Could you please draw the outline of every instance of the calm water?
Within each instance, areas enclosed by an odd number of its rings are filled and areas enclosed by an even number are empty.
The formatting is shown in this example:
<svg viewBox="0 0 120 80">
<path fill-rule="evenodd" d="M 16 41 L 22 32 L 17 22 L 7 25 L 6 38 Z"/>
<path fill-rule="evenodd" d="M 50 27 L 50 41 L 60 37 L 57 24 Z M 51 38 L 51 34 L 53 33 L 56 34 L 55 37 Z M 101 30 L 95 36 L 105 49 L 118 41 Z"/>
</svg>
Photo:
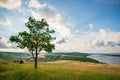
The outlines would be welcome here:
<svg viewBox="0 0 120 80">
<path fill-rule="evenodd" d="M 91 58 L 103 63 L 114 64 L 119 64 L 120 66 L 120 57 L 114 56 L 101 55 L 90 55 L 86 57 Z"/>
</svg>

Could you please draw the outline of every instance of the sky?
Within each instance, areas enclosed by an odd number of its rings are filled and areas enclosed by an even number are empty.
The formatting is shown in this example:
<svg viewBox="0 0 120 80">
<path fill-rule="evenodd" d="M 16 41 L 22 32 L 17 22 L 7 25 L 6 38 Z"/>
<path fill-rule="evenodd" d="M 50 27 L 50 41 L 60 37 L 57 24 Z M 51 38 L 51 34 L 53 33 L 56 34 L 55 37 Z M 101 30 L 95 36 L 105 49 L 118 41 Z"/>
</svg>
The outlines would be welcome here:
<svg viewBox="0 0 120 80">
<path fill-rule="evenodd" d="M 30 16 L 40 21 L 43 17 L 48 23 L 50 28 L 55 30 L 57 32 L 52 36 L 56 36 L 56 40 L 52 42 L 54 43 L 56 47 L 55 52 L 74 52 L 95 53 L 120 53 L 120 0 L 0 0 L 0 51 L 25 52 L 26 50 L 27 49 L 22 50 L 16 47 L 16 44 L 12 43 L 8 40 L 11 35 L 16 35 L 20 32 L 25 30 L 28 31 L 28 30 L 25 25 L 25 24 Z"/>
</svg>

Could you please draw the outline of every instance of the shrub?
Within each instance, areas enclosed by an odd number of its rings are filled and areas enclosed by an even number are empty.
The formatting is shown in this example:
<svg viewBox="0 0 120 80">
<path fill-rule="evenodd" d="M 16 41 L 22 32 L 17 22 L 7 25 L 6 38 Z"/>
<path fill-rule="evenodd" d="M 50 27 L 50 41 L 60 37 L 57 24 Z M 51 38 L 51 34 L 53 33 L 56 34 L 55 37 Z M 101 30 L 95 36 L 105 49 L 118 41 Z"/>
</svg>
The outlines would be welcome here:
<svg viewBox="0 0 120 80">
<path fill-rule="evenodd" d="M 25 63 L 24 62 L 22 59 L 18 62 L 21 64 Z"/>
</svg>

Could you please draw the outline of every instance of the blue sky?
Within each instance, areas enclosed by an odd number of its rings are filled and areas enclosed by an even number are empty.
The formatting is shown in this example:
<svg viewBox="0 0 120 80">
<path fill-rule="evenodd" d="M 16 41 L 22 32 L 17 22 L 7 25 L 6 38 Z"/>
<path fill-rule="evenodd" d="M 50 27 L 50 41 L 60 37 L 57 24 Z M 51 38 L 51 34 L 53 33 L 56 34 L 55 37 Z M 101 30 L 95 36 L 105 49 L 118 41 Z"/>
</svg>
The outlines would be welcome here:
<svg viewBox="0 0 120 80">
<path fill-rule="evenodd" d="M 103 27 L 110 28 L 115 31 L 120 31 L 119 25 L 120 21 L 120 15 L 119 17 L 120 11 L 120 1 L 118 0 L 70 0 L 72 1 L 68 0 L 52 0 L 53 1 L 47 3 L 50 3 L 55 6 L 62 15 L 66 17 L 67 15 L 67 17 L 71 17 L 73 19 L 70 21 L 76 24 L 78 29 L 82 27 L 80 26 L 86 27 L 86 25 L 90 23 L 94 23 L 97 27 L 97 29 L 95 29 L 95 31 L 100 29 L 98 28 L 105 28 Z"/>
<path fill-rule="evenodd" d="M 52 43 L 55 43 L 56 47 L 55 51 L 65 51 L 86 52 L 97 53 L 95 52 L 102 53 L 119 53 L 120 51 L 120 0 L 1 0 L 0 3 L 0 51 L 25 51 L 15 47 L 15 44 L 14 44 L 9 41 L 9 37 L 12 35 L 16 35 L 18 32 L 23 31 L 28 29 L 24 25 L 26 21 L 27 23 L 27 19 L 30 15 L 31 16 L 38 20 L 45 18 L 49 24 L 51 29 L 55 29 L 56 31 L 55 35 L 57 39 Z"/>
</svg>

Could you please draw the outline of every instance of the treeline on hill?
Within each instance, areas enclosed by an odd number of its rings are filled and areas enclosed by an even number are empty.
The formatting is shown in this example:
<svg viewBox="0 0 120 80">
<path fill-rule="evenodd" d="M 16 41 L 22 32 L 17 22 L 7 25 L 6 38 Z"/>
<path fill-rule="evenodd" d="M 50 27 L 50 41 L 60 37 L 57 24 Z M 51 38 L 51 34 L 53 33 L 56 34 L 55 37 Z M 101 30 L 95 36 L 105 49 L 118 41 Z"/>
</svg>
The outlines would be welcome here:
<svg viewBox="0 0 120 80">
<path fill-rule="evenodd" d="M 16 60 L 21 58 L 24 59 L 28 56 L 27 55 L 23 53 L 15 52 L 0 52 L 0 59 L 11 60 Z"/>
<path fill-rule="evenodd" d="M 71 52 L 69 53 L 58 53 L 44 54 L 43 57 L 39 57 L 38 60 L 40 62 L 54 61 L 59 60 L 72 60 L 84 62 L 93 62 L 97 63 L 98 61 L 88 58 L 87 59 L 88 54 L 89 56 L 90 54 L 85 53 Z M 30 54 L 15 52 L 0 52 L 0 59 L 11 60 L 17 60 L 24 59 L 22 60 L 33 62 L 33 60 L 30 55 Z"/>
</svg>

